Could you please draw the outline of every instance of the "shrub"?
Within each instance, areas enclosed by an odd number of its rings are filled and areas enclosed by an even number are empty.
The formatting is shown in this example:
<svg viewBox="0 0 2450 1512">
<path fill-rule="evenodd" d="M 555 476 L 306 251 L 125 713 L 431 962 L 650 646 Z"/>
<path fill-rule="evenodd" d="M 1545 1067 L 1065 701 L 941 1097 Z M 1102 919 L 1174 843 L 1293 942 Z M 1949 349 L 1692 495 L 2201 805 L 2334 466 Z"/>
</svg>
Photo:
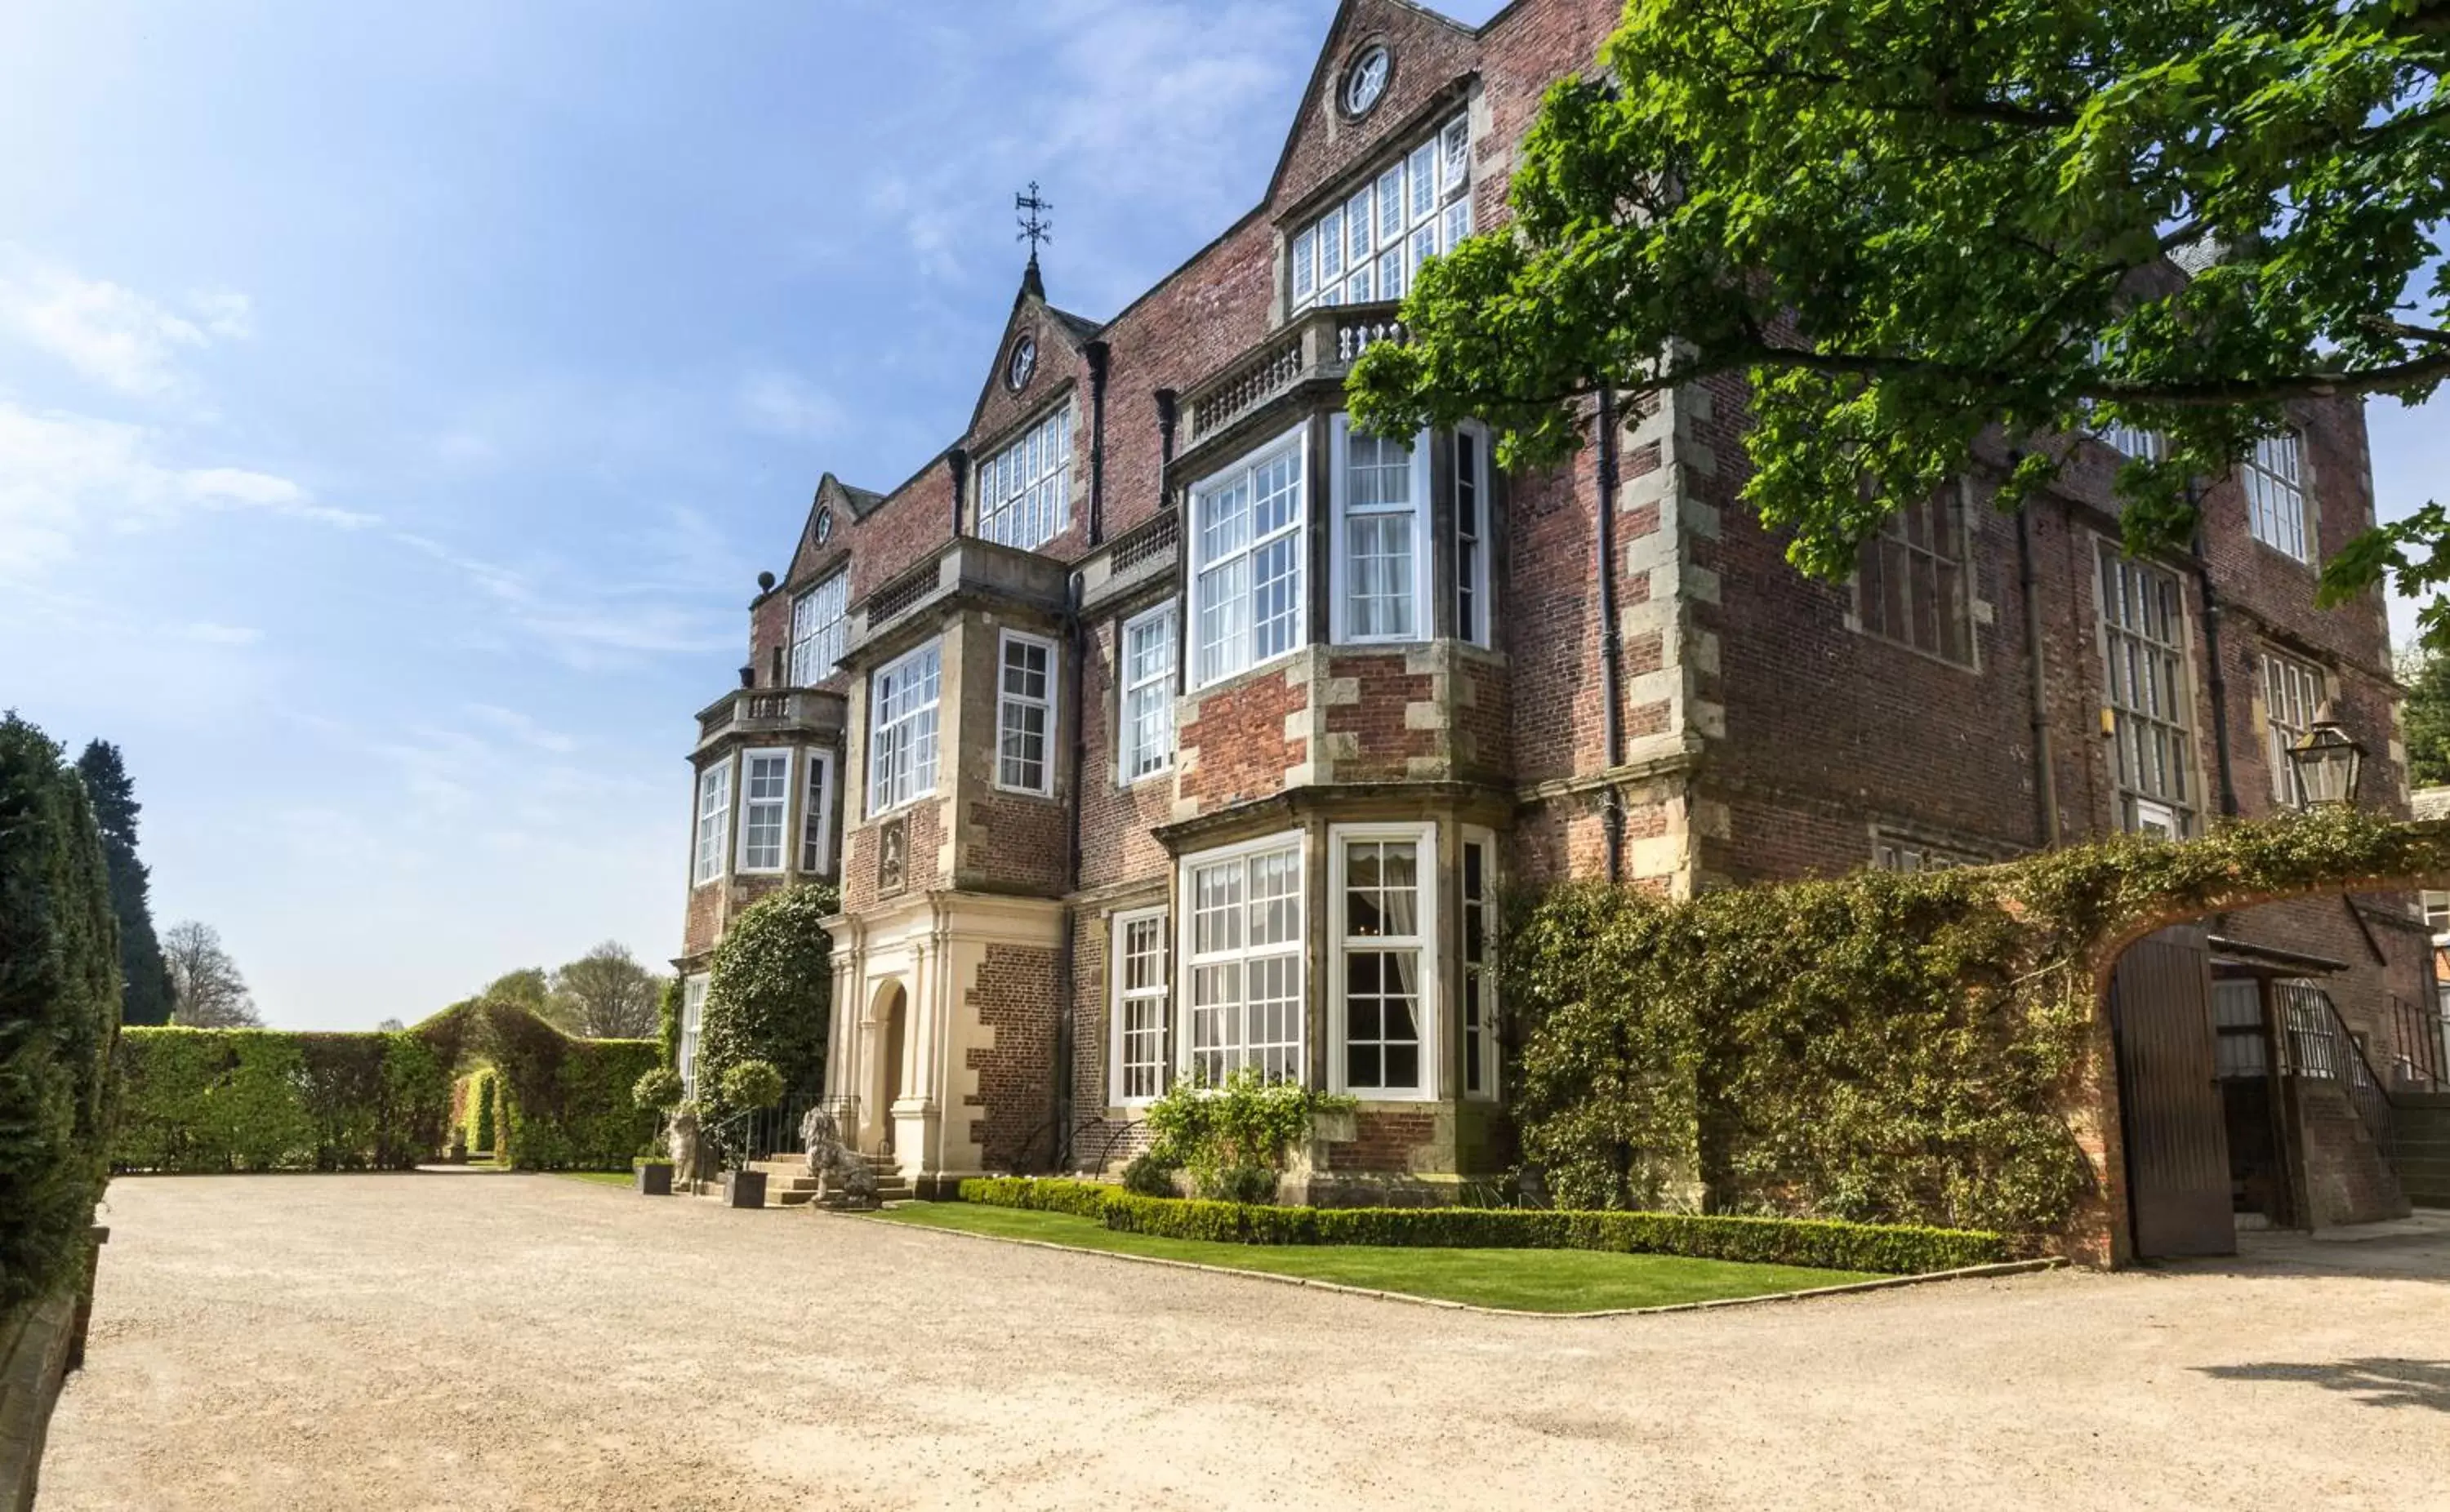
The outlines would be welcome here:
<svg viewBox="0 0 2450 1512">
<path fill-rule="evenodd" d="M 749 1059 L 731 1065 L 722 1076 L 721 1086 L 722 1101 L 735 1109 L 768 1109 L 779 1104 L 785 1095 L 785 1083 L 781 1073 L 769 1062 L 760 1059 Z"/>
<path fill-rule="evenodd" d="M 1999 1262 L 2012 1257 L 2010 1240 L 1996 1233 L 1825 1221 L 1621 1212 L 1560 1212 L 1453 1208 L 1322 1209 L 1193 1200 L 1162 1200 L 1118 1192 L 1108 1195 L 1099 1213 L 1110 1230 L 1182 1239 L 1258 1245 L 1339 1245 L 1495 1249 L 1573 1249 L 1625 1253 L 1650 1253 L 1885 1273 L 1919 1273 Z"/>
<path fill-rule="evenodd" d="M 1175 1181 L 1175 1170 L 1151 1154 L 1143 1153 L 1127 1163 L 1121 1174 L 1121 1184 L 1124 1190 L 1137 1194 L 1157 1197 L 1172 1197 L 1179 1195 Z"/>
<path fill-rule="evenodd" d="M 957 1187 L 960 1201 L 1021 1210 L 1060 1212 L 1087 1218 L 1101 1218 L 1106 1199 L 1117 1190 L 1099 1182 L 1055 1178 L 993 1177 L 964 1179 Z"/>
<path fill-rule="evenodd" d="M 1356 1107 L 1354 1099 L 1313 1093 L 1289 1081 L 1268 1081 L 1254 1068 L 1244 1068 L 1220 1085 L 1180 1080 L 1148 1109 L 1148 1121 L 1154 1136 L 1149 1155 L 1165 1167 L 1188 1171 L 1203 1194 L 1257 1190 L 1258 1181 L 1243 1173 L 1266 1173 L 1269 1196 L 1290 1150 L 1309 1137 L 1315 1114 Z"/>
<path fill-rule="evenodd" d="M 506 1153 L 499 1147 L 498 1110 L 499 1098 L 496 1076 L 492 1070 L 477 1072 L 472 1079 L 469 1144 L 475 1153 L 499 1156 Z"/>
<path fill-rule="evenodd" d="M 1221 1201 L 1253 1204 L 1273 1203 L 1277 1192 L 1278 1175 L 1274 1171 L 1255 1166 L 1231 1166 L 1202 1173 L 1196 1178 L 1199 1197 Z"/>
<path fill-rule="evenodd" d="M 10 715 L 0 719 L 0 1316 L 82 1272 L 92 1213 L 106 1181 L 114 1094 L 110 1056 L 122 994 L 118 940 L 102 843 L 84 787 L 56 747 L 34 727 Z"/>
<path fill-rule="evenodd" d="M 709 1128 L 721 1123 L 746 1107 L 730 1098 L 726 1088 L 727 1073 L 743 1061 L 766 1060 L 781 1075 L 784 1086 L 777 1097 L 813 1097 L 823 1093 L 831 995 L 830 938 L 821 921 L 839 910 L 838 893 L 830 886 L 804 885 L 784 889 L 756 902 L 734 921 L 714 951 L 694 1070 Z"/>
<path fill-rule="evenodd" d="M 686 1090 L 678 1072 L 670 1067 L 659 1065 L 643 1074 L 633 1085 L 632 1099 L 640 1108 L 660 1111 L 671 1109 L 681 1101 Z"/>
</svg>

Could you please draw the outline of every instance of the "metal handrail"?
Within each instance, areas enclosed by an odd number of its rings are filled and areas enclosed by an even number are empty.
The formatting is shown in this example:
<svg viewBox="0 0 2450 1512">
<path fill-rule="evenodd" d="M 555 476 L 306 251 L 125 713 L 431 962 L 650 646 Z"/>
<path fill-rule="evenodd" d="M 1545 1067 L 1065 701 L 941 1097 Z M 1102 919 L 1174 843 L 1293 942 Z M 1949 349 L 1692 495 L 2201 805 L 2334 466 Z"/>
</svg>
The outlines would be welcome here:
<svg viewBox="0 0 2450 1512">
<path fill-rule="evenodd" d="M 2327 991 L 2303 979 L 2279 982 L 2285 1004 L 2284 1070 L 2287 1075 L 2338 1081 L 2384 1160 L 2395 1160 L 2395 1102 L 2385 1082 L 2377 1074 Z"/>
</svg>

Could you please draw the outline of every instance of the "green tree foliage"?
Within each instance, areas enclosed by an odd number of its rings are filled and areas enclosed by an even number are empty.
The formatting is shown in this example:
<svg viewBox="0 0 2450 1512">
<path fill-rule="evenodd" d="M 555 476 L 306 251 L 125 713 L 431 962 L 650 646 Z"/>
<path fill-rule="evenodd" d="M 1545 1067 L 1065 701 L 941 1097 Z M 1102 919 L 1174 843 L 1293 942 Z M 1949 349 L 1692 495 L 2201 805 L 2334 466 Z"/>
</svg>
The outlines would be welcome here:
<svg viewBox="0 0 2450 1512">
<path fill-rule="evenodd" d="M 1373 346 L 1350 380 L 1355 417 L 1394 435 L 1478 416 L 1495 423 L 1510 463 L 1552 461 L 1577 444 L 1584 397 L 1602 388 L 1646 390 L 1725 374 L 1749 379 L 1754 415 L 1745 498 L 1807 572 L 1842 577 L 1880 519 L 1964 470 L 1976 439 L 1994 426 L 2022 456 L 2001 499 L 2010 508 L 2054 475 L 2086 424 L 2147 427 L 2169 438 L 2165 459 L 2130 461 L 2118 479 L 2130 546 L 2183 544 L 2194 527 L 2192 478 L 2224 475 L 2295 397 L 2384 394 L 2421 401 L 2450 373 L 2450 278 L 2440 262 L 2450 202 L 2450 107 L 2440 79 L 2450 47 L 2450 0 L 2195 0 L 2085 7 L 2014 0 L 1633 0 L 1601 58 L 1611 78 L 1555 87 L 1514 167 L 1512 228 L 1471 240 L 1424 269 L 1402 310 L 1413 342 Z M 2344 546 L 2325 568 L 2325 599 L 2335 603 L 2395 572 L 2402 591 L 2450 583 L 2450 518 L 2438 503 Z M 2450 643 L 2450 606 L 2426 611 L 2427 637 Z M 2205 248 L 2218 257 L 2185 278 L 2169 257 Z"/>
<path fill-rule="evenodd" d="M 1309 1140 L 1316 1114 L 1352 1110 L 1356 1100 L 1310 1091 L 1291 1081 L 1265 1079 L 1255 1068 L 1243 1068 L 1218 1087 L 1189 1080 L 1178 1081 L 1151 1106 L 1146 1116 L 1153 1137 L 1147 1157 L 1160 1168 L 1186 1170 L 1202 1196 L 1262 1201 L 1273 1195 L 1290 1150 Z"/>
<path fill-rule="evenodd" d="M 2407 690 L 2403 707 L 2404 739 L 2408 756 L 2408 778 L 2412 786 L 2421 787 L 2450 784 L 2450 654 L 2424 649 L 2407 656 L 2399 671 Z"/>
<path fill-rule="evenodd" d="M 838 893 L 830 886 L 805 885 L 784 889 L 758 901 L 736 919 L 714 952 L 694 1072 L 702 1119 L 710 1127 L 746 1109 L 729 1096 L 728 1073 L 746 1060 L 767 1060 L 786 1083 L 780 1097 L 808 1098 L 823 1093 L 831 1002 L 830 938 L 820 921 L 839 910 Z"/>
<path fill-rule="evenodd" d="M 62 751 L 31 726 L 10 714 L 0 718 L 0 1315 L 79 1272 L 91 1216 L 107 1179 L 106 1156 L 113 1104 L 109 1056 L 122 998 L 117 934 L 103 843 L 83 785 L 65 764 Z"/>
<path fill-rule="evenodd" d="M 550 974 L 542 967 L 527 967 L 504 973 L 486 985 L 478 995 L 481 999 L 515 1004 L 540 1016 L 550 1018 L 553 996 Z"/>
<path fill-rule="evenodd" d="M 119 934 L 125 996 L 121 1022 L 129 1025 L 160 1025 L 169 1023 L 174 1001 L 169 975 L 149 912 L 149 869 L 137 856 L 140 809 L 117 746 L 97 739 L 88 744 L 76 762 L 101 834 Z"/>
</svg>

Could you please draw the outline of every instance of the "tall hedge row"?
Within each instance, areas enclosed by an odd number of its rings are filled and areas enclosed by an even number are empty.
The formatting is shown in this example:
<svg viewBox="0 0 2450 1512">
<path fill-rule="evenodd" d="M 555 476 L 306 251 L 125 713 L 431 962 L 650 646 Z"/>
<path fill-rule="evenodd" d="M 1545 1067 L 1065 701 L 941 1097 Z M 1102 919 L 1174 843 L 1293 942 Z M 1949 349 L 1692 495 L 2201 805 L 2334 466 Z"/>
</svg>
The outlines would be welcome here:
<svg viewBox="0 0 2450 1512">
<path fill-rule="evenodd" d="M 82 785 L 54 745 L 31 726 L 10 715 L 0 719 L 0 1315 L 78 1274 L 85 1261 L 88 1229 L 108 1173 L 106 1156 L 113 1100 L 109 1066 L 122 993 L 117 935 L 101 840 Z"/>
<path fill-rule="evenodd" d="M 652 1040 L 574 1040 L 515 1004 L 470 1001 L 399 1033 L 302 1033 L 262 1030 L 131 1029 L 123 1034 L 119 1055 L 125 1105 L 110 1160 L 118 1170 L 180 1173 L 396 1170 L 435 1159 L 451 1138 L 454 1071 L 480 1054 L 494 1061 L 507 1163 L 521 1169 L 621 1169 L 651 1136 L 653 1116 L 635 1108 L 628 1091 L 639 1073 L 657 1062 Z"/>
</svg>

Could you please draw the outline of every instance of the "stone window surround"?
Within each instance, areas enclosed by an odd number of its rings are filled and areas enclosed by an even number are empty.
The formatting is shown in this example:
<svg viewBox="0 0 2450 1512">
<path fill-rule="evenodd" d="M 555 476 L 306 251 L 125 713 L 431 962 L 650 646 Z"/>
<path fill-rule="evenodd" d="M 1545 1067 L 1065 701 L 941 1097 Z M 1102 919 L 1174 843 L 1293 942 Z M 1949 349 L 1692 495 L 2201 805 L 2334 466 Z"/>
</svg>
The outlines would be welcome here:
<svg viewBox="0 0 2450 1512">
<path fill-rule="evenodd" d="M 1459 1093 L 1468 1101 L 1496 1101 L 1502 1097 L 1502 1023 L 1499 988 L 1500 853 L 1495 833 L 1484 826 L 1459 825 L 1456 876 L 1459 915 L 1454 934 L 1458 967 L 1456 1025 L 1464 1058 Z M 1480 896 L 1476 901 L 1468 889 L 1467 854 L 1476 848 L 1480 856 Z M 1482 933 L 1481 960 L 1473 960 L 1468 934 L 1471 914 L 1479 911 Z M 1475 1028 L 1467 1007 L 1476 990 L 1479 1022 Z M 1479 1086 L 1473 1086 L 1475 1068 Z"/>
<path fill-rule="evenodd" d="M 1175 1035 L 1175 1076 L 1185 1080 L 1194 1078 L 1201 1010 L 1197 1005 L 1196 980 L 1203 968 L 1237 965 L 1241 985 L 1231 1011 L 1239 1016 L 1235 1037 L 1220 1040 L 1213 1055 L 1227 1074 L 1252 1061 L 1247 1022 L 1251 970 L 1254 963 L 1282 960 L 1290 965 L 1291 1040 L 1260 1040 L 1294 1069 L 1294 1078 L 1307 1085 L 1309 829 L 1298 827 L 1181 856 L 1176 863 L 1175 1000 L 1180 1031 Z M 1254 858 L 1289 854 L 1293 864 L 1291 901 L 1294 916 L 1289 939 L 1254 949 L 1249 942 L 1247 863 Z M 1246 867 L 1237 908 L 1244 912 L 1237 946 L 1201 953 L 1196 946 L 1200 913 L 1196 877 L 1201 871 L 1238 862 Z"/>
<path fill-rule="evenodd" d="M 722 879 L 729 847 L 732 756 L 729 751 L 702 768 L 698 775 L 693 832 L 692 887 L 702 886 Z"/>
<path fill-rule="evenodd" d="M 2151 560 L 2129 560 L 2116 540 L 2095 533 L 2094 569 L 2091 574 L 2097 644 L 2096 666 L 2103 673 L 2104 751 L 2113 805 L 2112 824 L 2124 832 L 2158 833 L 2165 823 L 2179 838 L 2193 833 L 2202 804 L 2203 767 L 2197 743 L 2193 646 L 2184 583 L 2174 572 Z M 2178 795 L 2144 793 L 2122 778 L 2120 770 L 2121 712 L 2110 675 L 2113 648 L 2134 638 L 2132 632 L 2113 627 L 2103 574 L 2114 565 L 2120 575 L 2165 582 L 2170 589 L 2170 639 L 2152 643 L 2168 661 L 2165 669 L 2173 684 L 2168 701 L 2180 717 L 2156 722 L 2170 736 L 2170 752 L 2185 765 L 2184 786 Z"/>
<path fill-rule="evenodd" d="M 973 536 L 1023 550 L 1036 550 L 1068 531 L 1074 519 L 1075 447 L 1079 419 L 1073 413 L 1073 390 L 1067 386 L 1046 404 L 1031 413 L 1022 422 L 1009 427 L 971 468 L 968 512 Z M 993 501 L 998 507 L 990 510 L 989 479 L 997 475 L 1000 463 L 1015 456 L 1035 437 L 1060 420 L 1060 456 L 1052 447 L 1044 451 L 1038 473 L 1023 480 L 1020 492 Z M 1004 538 L 990 528 L 996 522 L 1016 517 L 1039 487 L 1050 488 L 1054 516 L 1051 530 L 1032 542 Z"/>
<path fill-rule="evenodd" d="M 2238 482 L 2246 503 L 2249 537 L 2299 564 L 2310 566 L 2316 562 L 2319 532 L 2304 432 L 2292 426 L 2277 436 L 2257 439 L 2238 467 Z"/>
<path fill-rule="evenodd" d="M 834 751 L 818 746 L 807 748 L 807 780 L 801 785 L 802 817 L 799 828 L 802 839 L 801 872 L 811 875 L 832 876 L 836 870 L 832 816 L 832 796 L 836 781 L 836 761 Z"/>
<path fill-rule="evenodd" d="M 1184 589 L 1185 609 L 1180 624 L 1186 679 L 1198 691 L 1300 651 L 1310 643 L 1308 604 L 1309 554 L 1307 540 L 1312 486 L 1309 441 L 1312 417 L 1308 416 L 1192 483 L 1186 494 Z M 1293 540 L 1291 576 L 1294 599 L 1290 643 L 1261 657 L 1247 641 L 1256 633 L 1254 623 L 1243 623 L 1238 633 L 1246 642 L 1238 655 L 1229 655 L 1214 676 L 1201 677 L 1202 611 L 1209 608 L 1203 588 L 1207 578 L 1234 561 L 1252 562 L 1263 548 L 1288 536 Z M 1290 523 L 1248 539 L 1214 563 L 1202 557 L 1204 532 L 1199 512 L 1203 495 L 1215 494 L 1235 475 L 1253 475 L 1282 454 L 1293 458 L 1295 503 Z M 1241 591 L 1243 619 L 1252 620 L 1257 586 L 1246 582 Z"/>
<path fill-rule="evenodd" d="M 930 637 L 870 673 L 866 703 L 866 727 L 862 753 L 867 790 L 865 818 L 873 821 L 933 796 L 942 772 L 942 637 Z M 878 737 L 887 724 L 878 688 L 886 679 L 914 670 L 924 661 L 932 661 L 934 689 L 925 702 L 896 714 L 889 723 L 898 729 L 907 726 L 921 730 L 917 738 L 924 743 L 924 758 L 918 744 L 913 745 L 906 791 L 894 792 L 904 785 L 904 774 L 878 766 Z M 918 781 L 923 770 L 928 781 Z"/>
<path fill-rule="evenodd" d="M 846 644 L 848 568 L 845 564 L 793 597 L 788 656 L 790 684 L 795 687 L 810 687 L 831 675 Z M 829 645 L 832 654 L 820 659 L 820 649 Z"/>
<path fill-rule="evenodd" d="M 1179 694 L 1182 653 L 1179 630 L 1182 615 L 1179 601 L 1172 599 L 1124 617 L 1118 623 L 1116 652 L 1116 720 L 1118 786 L 1128 788 L 1140 782 L 1167 774 L 1174 768 L 1176 753 L 1175 703 Z M 1162 685 L 1165 729 L 1162 758 L 1152 765 L 1142 765 L 1146 752 L 1139 746 L 1132 702 L 1136 693 L 1156 690 Z M 1136 678 L 1133 669 L 1133 637 L 1136 631 L 1161 622 L 1165 625 L 1165 648 L 1159 670 Z"/>
</svg>

